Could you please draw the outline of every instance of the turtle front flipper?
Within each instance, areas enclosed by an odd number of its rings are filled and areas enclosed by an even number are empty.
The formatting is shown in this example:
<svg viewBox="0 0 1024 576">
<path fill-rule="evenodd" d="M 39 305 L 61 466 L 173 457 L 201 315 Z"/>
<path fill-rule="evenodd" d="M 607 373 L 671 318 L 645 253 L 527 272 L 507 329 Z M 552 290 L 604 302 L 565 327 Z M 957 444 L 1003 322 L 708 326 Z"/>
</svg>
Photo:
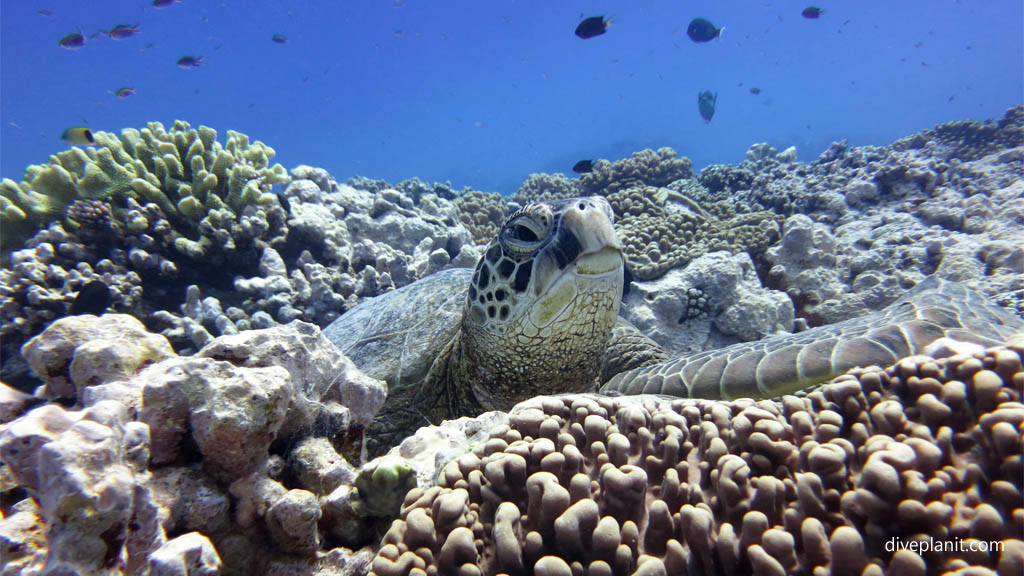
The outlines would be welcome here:
<svg viewBox="0 0 1024 576">
<path fill-rule="evenodd" d="M 662 347 L 641 332 L 625 319 L 619 317 L 613 328 L 608 346 L 602 357 L 600 374 L 598 382 L 600 386 L 606 383 L 617 374 L 667 361 L 668 356 Z"/>
<path fill-rule="evenodd" d="M 785 334 L 683 357 L 617 374 L 600 389 L 604 393 L 633 394 L 652 393 L 694 398 L 728 399 L 747 397 L 769 398 L 795 393 L 825 382 L 856 367 L 891 365 L 902 358 L 921 353 L 936 340 L 947 337 L 957 341 L 989 346 L 998 344 L 1024 327 L 1021 319 L 990 302 L 981 294 L 955 282 L 930 277 L 885 309 L 868 315 L 794 334 Z"/>
<path fill-rule="evenodd" d="M 457 384 L 466 376 L 456 373 L 461 364 L 460 358 L 462 333 L 457 333 L 436 357 L 423 381 L 419 384 L 398 389 L 393 393 L 389 390 L 386 404 L 376 416 L 367 430 L 367 453 L 371 458 L 380 455 L 410 436 L 420 427 L 439 424 L 446 419 L 477 415 L 484 410 L 471 395 L 468 388 Z"/>
</svg>

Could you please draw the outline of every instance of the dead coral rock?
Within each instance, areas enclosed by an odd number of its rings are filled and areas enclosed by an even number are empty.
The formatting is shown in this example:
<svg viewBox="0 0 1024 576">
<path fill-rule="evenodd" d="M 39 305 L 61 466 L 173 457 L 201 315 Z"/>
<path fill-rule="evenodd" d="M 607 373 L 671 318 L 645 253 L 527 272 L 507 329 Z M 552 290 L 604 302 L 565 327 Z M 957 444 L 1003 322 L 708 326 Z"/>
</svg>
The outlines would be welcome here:
<svg viewBox="0 0 1024 576">
<path fill-rule="evenodd" d="M 84 387 L 130 378 L 147 365 L 175 356 L 166 338 L 148 332 L 140 321 L 129 315 L 109 314 L 100 317 L 89 315 L 62 318 L 23 346 L 23 353 L 33 369 L 46 383 L 46 394 L 60 398 L 79 399 Z"/>
<path fill-rule="evenodd" d="M 315 325 L 300 321 L 294 321 L 286 325 L 262 330 L 250 330 L 217 338 L 198 352 L 196 356 L 228 361 L 239 367 L 263 367 L 280 366 L 288 371 L 294 391 L 293 404 L 280 434 L 281 437 L 290 437 L 299 433 L 308 433 L 313 424 L 325 419 L 329 404 L 346 408 L 353 422 L 360 427 L 367 426 L 386 399 L 386 387 L 384 382 L 365 375 L 328 340 Z M 322 430 L 324 436 L 345 434 L 348 430 Z"/>
<path fill-rule="evenodd" d="M 148 431 L 144 425 L 127 421 L 124 407 L 114 402 L 102 402 L 83 411 L 67 412 L 55 405 L 40 407 L 12 423 L 0 427 L 0 451 L 20 484 L 30 489 L 39 508 L 35 512 L 46 525 L 47 569 L 57 573 L 105 573 L 116 566 L 133 573 L 142 567 L 148 554 L 162 544 L 165 538 L 150 491 L 142 485 L 146 476 L 145 463 L 148 446 Z"/>
<path fill-rule="evenodd" d="M 268 457 L 268 449 L 286 420 L 293 392 L 290 388 L 288 371 L 278 366 L 251 368 L 236 367 L 227 362 L 192 357 L 171 359 L 144 370 L 138 377 L 143 400 L 138 419 L 151 427 L 153 440 L 153 460 L 155 464 L 175 463 L 182 455 L 182 450 L 193 443 L 202 455 L 207 472 L 222 481 L 229 482 L 258 468 Z"/>
<path fill-rule="evenodd" d="M 774 400 L 708 401 L 647 396 L 621 397 L 574 395 L 534 398 L 513 408 L 508 425 L 497 426 L 486 441 L 444 468 L 437 486 L 412 489 L 384 541 L 370 573 L 378 576 L 406 574 L 662 574 L 707 573 L 921 574 L 951 570 L 1020 570 L 1022 548 L 1019 503 L 1024 467 L 1020 440 L 1024 417 L 1024 335 L 1004 346 L 943 359 L 915 356 L 887 369 L 858 369 L 814 391 Z M 954 549 L 919 554 L 885 547 L 894 537 L 903 541 L 956 538 L 1005 542 L 1001 556 Z M 935 410 L 933 399 L 941 398 L 947 410 Z"/>
<path fill-rule="evenodd" d="M 150 576 L 215 576 L 220 573 L 221 565 L 221 560 L 215 548 L 208 538 L 197 532 L 190 532 L 167 542 L 149 556 L 146 574 Z"/>
</svg>

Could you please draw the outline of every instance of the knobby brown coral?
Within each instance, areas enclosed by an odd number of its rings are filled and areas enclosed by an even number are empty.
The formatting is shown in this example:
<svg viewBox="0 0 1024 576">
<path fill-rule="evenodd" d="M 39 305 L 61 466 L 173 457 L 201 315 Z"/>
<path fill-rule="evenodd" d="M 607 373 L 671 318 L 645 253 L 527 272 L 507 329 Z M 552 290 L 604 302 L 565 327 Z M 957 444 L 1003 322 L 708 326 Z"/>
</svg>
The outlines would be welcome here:
<svg viewBox="0 0 1024 576">
<path fill-rule="evenodd" d="M 970 574 L 1019 574 L 1024 568 L 1021 441 L 1024 335 L 1005 346 L 941 360 L 913 357 L 887 369 L 871 368 L 852 372 L 815 391 L 774 401 L 712 401 L 582 395 L 537 398 L 515 407 L 509 425 L 493 431 L 489 440 L 445 467 L 438 486 L 411 491 L 373 563 L 376 576 L 459 574 L 557 575 L 760 574 L 924 575 L 973 567 Z M 928 543 L 944 550 L 917 551 Z"/>
</svg>

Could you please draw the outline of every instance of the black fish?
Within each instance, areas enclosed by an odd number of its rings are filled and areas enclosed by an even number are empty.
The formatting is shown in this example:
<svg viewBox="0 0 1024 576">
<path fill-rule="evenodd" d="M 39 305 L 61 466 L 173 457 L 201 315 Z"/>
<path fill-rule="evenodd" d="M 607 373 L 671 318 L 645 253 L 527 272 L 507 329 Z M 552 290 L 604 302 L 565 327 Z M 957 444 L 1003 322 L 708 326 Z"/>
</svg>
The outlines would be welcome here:
<svg viewBox="0 0 1024 576">
<path fill-rule="evenodd" d="M 271 40 L 276 43 L 283 44 L 289 42 L 286 36 L 282 34 L 273 34 Z"/>
<path fill-rule="evenodd" d="M 100 281 L 91 281 L 79 289 L 78 293 L 71 306 L 70 311 L 70 315 L 89 314 L 100 315 L 109 307 L 112 301 L 110 290 L 104 282 Z"/>
<path fill-rule="evenodd" d="M 585 19 L 579 24 L 575 30 L 575 35 L 583 39 L 587 39 L 601 35 L 605 33 L 607 28 L 610 24 L 612 20 L 605 20 L 603 16 L 594 16 Z"/>
<path fill-rule="evenodd" d="M 590 160 L 581 160 L 574 165 L 572 169 L 574 173 L 580 174 L 592 172 L 593 168 L 593 162 Z"/>
<path fill-rule="evenodd" d="M 59 45 L 63 48 L 70 50 L 76 50 L 84 46 L 86 41 L 84 35 L 80 32 L 66 35 L 59 41 Z"/>
<path fill-rule="evenodd" d="M 701 43 L 708 42 L 721 36 L 725 27 L 717 28 L 709 21 L 703 18 L 695 18 L 689 24 L 687 30 L 687 34 L 691 40 L 697 43 Z"/>
<path fill-rule="evenodd" d="M 177 66 L 184 69 L 195 68 L 203 64 L 202 57 L 184 56 L 177 61 Z"/>
<path fill-rule="evenodd" d="M 698 98 L 698 104 L 699 112 L 706 124 L 710 122 L 715 112 L 715 108 L 717 97 L 717 93 L 713 93 L 710 91 L 704 91 L 699 93 Z"/>
<path fill-rule="evenodd" d="M 824 12 L 823 8 L 811 6 L 804 9 L 800 14 L 805 18 L 812 19 L 816 19 L 821 16 Z"/>
<path fill-rule="evenodd" d="M 286 196 L 283 191 L 279 191 L 277 195 L 279 202 L 286 213 L 290 214 L 291 212 L 290 202 Z"/>
</svg>

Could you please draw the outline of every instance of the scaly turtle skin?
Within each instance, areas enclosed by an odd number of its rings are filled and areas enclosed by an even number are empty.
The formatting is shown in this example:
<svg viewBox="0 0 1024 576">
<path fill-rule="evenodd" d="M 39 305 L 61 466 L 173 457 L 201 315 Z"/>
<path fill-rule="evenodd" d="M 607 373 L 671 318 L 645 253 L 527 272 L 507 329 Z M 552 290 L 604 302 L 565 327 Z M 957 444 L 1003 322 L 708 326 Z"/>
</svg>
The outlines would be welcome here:
<svg viewBox="0 0 1024 576">
<path fill-rule="evenodd" d="M 612 209 L 603 197 L 531 203 L 509 217 L 474 270 L 445 271 L 360 304 L 327 327 L 323 333 L 368 374 L 388 382 L 388 399 L 368 432 L 371 453 L 393 444 L 420 426 L 443 419 L 478 414 L 487 410 L 507 410 L 518 402 L 537 395 L 591 389 L 595 384 L 617 319 L 623 281 L 623 257 L 612 223 Z"/>
<path fill-rule="evenodd" d="M 663 394 L 672 396 L 717 399 L 748 397 L 770 398 L 794 393 L 825 382 L 855 367 L 873 365 L 888 366 L 905 357 L 917 354 L 941 337 L 988 346 L 1002 343 L 1011 335 L 1024 329 L 1024 321 L 962 285 L 933 276 L 928 278 L 888 307 L 878 312 L 794 334 L 784 334 L 704 352 L 619 373 L 600 389 L 603 394 Z"/>
</svg>

